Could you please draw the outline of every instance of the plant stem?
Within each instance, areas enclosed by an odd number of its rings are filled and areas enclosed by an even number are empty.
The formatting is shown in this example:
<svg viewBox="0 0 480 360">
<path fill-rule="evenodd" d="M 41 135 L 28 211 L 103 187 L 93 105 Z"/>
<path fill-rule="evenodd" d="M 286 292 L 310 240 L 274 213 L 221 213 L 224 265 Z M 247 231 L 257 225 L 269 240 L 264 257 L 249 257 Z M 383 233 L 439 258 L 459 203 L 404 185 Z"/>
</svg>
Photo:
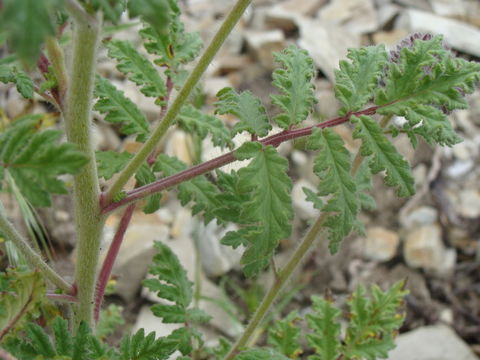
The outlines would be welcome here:
<svg viewBox="0 0 480 360">
<path fill-rule="evenodd" d="M 72 291 L 72 286 L 69 284 L 48 265 L 37 252 L 35 252 L 25 239 L 17 231 L 7 218 L 2 204 L 0 202 L 0 229 L 6 238 L 11 241 L 27 260 L 29 264 L 38 269 L 43 273 L 46 278 L 59 288 L 69 293 Z"/>
<path fill-rule="evenodd" d="M 236 161 L 235 150 L 175 174 L 154 182 L 127 192 L 127 196 L 118 202 L 111 203 L 107 203 L 103 206 L 102 213 L 106 214 L 120 207 L 166 189 L 223 166 L 229 163 Z M 313 126 L 298 129 L 286 130 L 268 137 L 259 141 L 264 145 L 268 145 L 279 146 L 282 142 L 295 139 L 301 137 L 310 135 L 314 127 L 321 128 L 332 127 L 347 122 L 352 115 L 373 115 L 379 107 L 375 106 L 354 113 L 332 119 Z"/>
<path fill-rule="evenodd" d="M 243 14 L 248 5 L 250 4 L 251 0 L 238 0 L 226 18 L 194 68 L 163 119 L 155 129 L 150 137 L 122 171 L 106 194 L 106 204 L 110 203 L 113 197 L 122 190 L 124 186 L 140 166 L 152 152 L 157 144 L 162 138 L 175 119 L 181 108 L 188 98 L 196 85 L 216 54 L 221 46 Z"/>
<path fill-rule="evenodd" d="M 103 218 L 100 213 L 99 198 L 100 193 L 92 139 L 91 123 L 92 119 L 91 115 L 97 47 L 100 34 L 101 20 L 81 22 L 75 17 L 73 40 L 72 62 L 68 84 L 64 116 L 68 141 L 77 145 L 79 149 L 89 156 L 89 161 L 74 178 L 74 203 L 77 240 L 77 259 L 75 273 L 75 283 L 77 287 L 79 302 L 75 316 L 76 324 L 83 320 L 93 327 L 93 318 L 95 282 L 103 223 Z"/>
<path fill-rule="evenodd" d="M 237 341 L 223 360 L 232 360 L 240 350 L 244 347 L 267 312 L 283 287 L 298 265 L 317 238 L 322 228 L 323 223 L 327 216 L 326 213 L 322 213 L 312 226 L 283 269 L 278 272 L 278 276 L 260 304 L 241 337 Z"/>
<path fill-rule="evenodd" d="M 60 105 L 62 105 L 67 88 L 67 75 L 66 70 L 63 50 L 58 43 L 57 39 L 52 36 L 47 38 L 46 43 L 46 47 L 48 52 L 48 56 L 51 63 L 52 68 L 57 81 L 58 88 L 58 92 Z"/>
<path fill-rule="evenodd" d="M 98 276 L 96 288 L 94 317 L 96 322 L 98 322 L 101 307 L 106 287 L 112 270 L 125 234 L 131 220 L 136 204 L 130 204 L 126 209 L 119 223 L 115 234 L 104 261 L 100 272 Z"/>
<path fill-rule="evenodd" d="M 89 24 L 93 26 L 95 26 L 95 18 L 89 15 L 87 12 L 79 2 L 75 0 L 65 0 L 65 7 L 66 9 L 72 17 L 77 23 Z"/>
</svg>

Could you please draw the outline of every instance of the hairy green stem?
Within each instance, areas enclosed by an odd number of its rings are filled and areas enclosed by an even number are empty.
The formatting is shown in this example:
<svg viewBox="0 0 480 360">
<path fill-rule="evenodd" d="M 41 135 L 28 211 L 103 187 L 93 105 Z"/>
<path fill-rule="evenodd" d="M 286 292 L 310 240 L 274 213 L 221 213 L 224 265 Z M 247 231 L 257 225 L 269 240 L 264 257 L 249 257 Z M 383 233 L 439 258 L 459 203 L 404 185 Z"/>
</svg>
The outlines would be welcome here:
<svg viewBox="0 0 480 360">
<path fill-rule="evenodd" d="M 237 341 L 223 360 L 232 360 L 237 354 L 247 343 L 250 338 L 279 294 L 281 290 L 296 268 L 317 238 L 322 228 L 323 223 L 327 217 L 326 213 L 322 213 L 310 229 L 286 265 L 278 272 L 278 276 L 260 304 L 241 337 Z"/>
<path fill-rule="evenodd" d="M 243 14 L 251 0 L 238 0 L 226 18 L 187 79 L 185 83 L 170 107 L 165 116 L 142 147 L 130 161 L 118 176 L 106 195 L 106 204 L 110 203 L 115 195 L 121 191 L 127 182 L 152 152 L 157 144 L 162 138 L 175 119 L 183 105 L 220 48 L 221 46 Z"/>
<path fill-rule="evenodd" d="M 65 0 L 64 6 L 68 12 L 72 17 L 75 21 L 77 23 L 89 24 L 93 26 L 95 26 L 95 18 L 88 14 L 87 12 L 80 3 L 76 0 Z"/>
<path fill-rule="evenodd" d="M 93 147 L 91 126 L 92 118 L 91 113 L 93 96 L 96 55 L 101 27 L 99 19 L 94 25 L 91 21 L 85 22 L 76 21 L 74 25 L 72 60 L 70 74 L 68 81 L 69 87 L 67 91 L 64 116 L 68 140 L 76 145 L 89 156 L 89 161 L 74 178 L 74 204 L 77 239 L 77 258 L 75 274 L 75 283 L 77 287 L 79 301 L 75 317 L 76 322 L 85 321 L 93 327 L 94 294 L 102 228 L 104 218 L 100 215 L 99 200 L 100 191 Z"/>
<path fill-rule="evenodd" d="M 44 274 L 46 278 L 59 288 L 69 293 L 70 293 L 73 287 L 69 284 L 48 265 L 36 251 L 29 245 L 27 241 L 14 227 L 7 218 L 2 204 L 0 202 L 0 229 L 6 238 L 11 241 L 26 259 L 31 266 L 37 268 Z"/>
<path fill-rule="evenodd" d="M 46 41 L 46 46 L 48 54 L 48 57 L 51 63 L 52 68 L 57 81 L 59 100 L 61 105 L 62 105 L 67 88 L 67 76 L 65 64 L 64 53 L 57 40 L 55 37 L 48 37 Z"/>
</svg>

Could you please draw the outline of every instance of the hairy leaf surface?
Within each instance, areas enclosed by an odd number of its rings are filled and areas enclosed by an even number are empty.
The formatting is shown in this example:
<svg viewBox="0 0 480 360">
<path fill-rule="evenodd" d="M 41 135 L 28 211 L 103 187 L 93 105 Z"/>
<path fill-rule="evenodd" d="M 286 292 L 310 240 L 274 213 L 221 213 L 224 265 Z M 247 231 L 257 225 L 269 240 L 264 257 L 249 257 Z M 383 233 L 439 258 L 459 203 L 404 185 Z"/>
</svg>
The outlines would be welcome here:
<svg viewBox="0 0 480 360">
<path fill-rule="evenodd" d="M 140 87 L 140 91 L 146 96 L 156 98 L 156 103 L 161 105 L 166 92 L 166 86 L 164 81 L 160 76 L 158 72 L 151 63 L 134 48 L 132 44 L 126 41 L 117 40 L 113 40 L 107 43 L 108 52 L 109 56 L 115 59 L 119 62 L 117 69 L 126 75 L 128 79 Z"/>
<path fill-rule="evenodd" d="M 215 103 L 216 110 L 214 111 L 218 114 L 231 114 L 236 116 L 239 120 L 232 130 L 232 136 L 238 133 L 245 131 L 260 137 L 266 136 L 271 128 L 265 109 L 259 98 L 254 95 L 249 91 L 245 91 L 239 94 L 233 88 L 224 88 L 217 93 L 217 97 L 219 101 Z"/>
<path fill-rule="evenodd" d="M 415 193 L 415 186 L 414 181 L 409 164 L 395 148 L 383 133 L 382 127 L 370 117 L 363 115 L 359 117 L 352 116 L 352 121 L 355 125 L 355 129 L 353 133 L 353 138 L 362 140 L 362 144 L 360 150 L 362 156 L 366 157 L 371 155 L 369 163 L 370 168 L 373 174 L 375 174 L 385 170 L 385 175 L 384 180 L 386 185 L 396 187 L 398 196 L 403 197 L 410 196 Z"/>
<path fill-rule="evenodd" d="M 179 13 L 180 9 L 178 7 L 176 0 L 129 0 L 128 7 L 130 17 L 139 17 L 146 22 L 160 34 L 164 34 L 168 33 L 168 30 L 175 15 Z"/>
<path fill-rule="evenodd" d="M 62 194 L 67 192 L 64 183 L 58 179 L 59 175 L 77 173 L 88 160 L 87 156 L 80 152 L 74 144 L 68 143 L 59 144 L 58 141 L 61 135 L 61 131 L 51 130 L 45 130 L 40 132 L 36 130 L 39 118 L 35 116 L 30 116 L 17 121 L 7 128 L 5 132 L 0 135 L 0 164 L 4 171 L 10 175 L 24 196 L 35 206 L 47 206 L 51 205 L 50 193 Z"/>
<path fill-rule="evenodd" d="M 300 346 L 300 328 L 298 323 L 301 319 L 296 311 L 293 311 L 284 319 L 275 322 L 273 328 L 271 328 L 268 334 L 268 343 L 277 351 L 290 359 L 296 359 L 303 352 Z"/>
<path fill-rule="evenodd" d="M 198 109 L 191 105 L 187 105 L 182 108 L 177 118 L 177 122 L 181 128 L 188 132 L 198 135 L 201 139 L 205 139 L 210 134 L 212 141 L 215 146 L 226 147 L 234 146 L 229 132 L 222 121 L 214 116 L 206 114 Z"/>
<path fill-rule="evenodd" d="M 15 84 L 17 90 L 24 98 L 29 99 L 33 98 L 34 90 L 34 86 L 33 82 L 29 76 L 24 72 L 20 70 L 15 66 L 1 65 L 0 63 L 0 82 L 7 83 L 11 82 Z"/>
<path fill-rule="evenodd" d="M 322 211 L 332 213 L 325 222 L 325 226 L 329 228 L 329 235 L 330 241 L 329 246 L 331 253 L 337 253 L 340 243 L 351 231 L 355 221 L 358 212 L 358 208 L 356 190 L 356 185 L 350 174 L 351 165 L 350 154 L 346 149 L 340 136 L 328 128 L 323 130 L 315 129 L 309 139 L 307 145 L 309 149 L 316 150 L 320 150 L 315 160 L 314 172 L 320 178 L 319 191 L 319 196 L 330 196 L 328 202 L 323 206 Z"/>
<path fill-rule="evenodd" d="M 105 120 L 112 123 L 121 123 L 122 125 L 120 131 L 126 135 L 138 134 L 141 141 L 144 140 L 149 133 L 149 125 L 145 117 L 135 104 L 130 99 L 125 96 L 123 92 L 115 88 L 115 86 L 108 80 L 97 75 L 95 87 L 95 94 L 98 98 L 96 103 L 94 109 L 106 115 Z"/>
<path fill-rule="evenodd" d="M 288 360 L 290 359 L 272 349 L 263 348 L 261 349 L 252 349 L 240 352 L 235 358 L 237 360 Z"/>
<path fill-rule="evenodd" d="M 352 61 L 350 62 L 344 60 L 340 61 L 339 70 L 335 70 L 335 79 L 336 77 L 335 92 L 336 96 L 344 105 L 340 112 L 343 115 L 350 111 L 356 111 L 361 109 L 369 100 L 373 98 L 373 92 L 378 86 L 379 78 L 382 74 L 387 61 L 387 53 L 383 44 L 375 46 L 363 47 L 359 49 L 349 49 L 347 57 Z"/>
<path fill-rule="evenodd" d="M 165 360 L 170 358 L 170 355 L 174 353 L 177 349 L 177 345 L 175 341 L 164 337 L 156 339 L 155 336 L 155 332 L 151 332 L 146 336 L 143 327 L 133 335 L 124 337 L 120 345 L 120 355 L 119 360 Z"/>
<path fill-rule="evenodd" d="M 108 180 L 113 177 L 113 175 L 121 171 L 126 165 L 133 155 L 127 152 L 103 151 L 96 151 L 96 157 L 98 172 L 98 176 Z"/>
<path fill-rule="evenodd" d="M 120 19 L 121 15 L 126 7 L 126 0 L 83 0 L 82 2 L 86 4 L 87 7 L 92 9 L 96 11 L 101 10 L 103 13 L 105 19 L 110 21 L 114 24 L 117 24 Z"/>
<path fill-rule="evenodd" d="M 275 60 L 282 65 L 282 69 L 276 69 L 272 75 L 273 80 L 272 84 L 280 90 L 281 94 L 275 95 L 271 95 L 272 103 L 278 106 L 282 112 L 274 118 L 279 126 L 285 129 L 292 125 L 297 125 L 306 119 L 316 101 L 314 94 L 314 86 L 312 82 L 316 73 L 313 61 L 305 50 L 302 50 L 294 46 L 290 46 L 282 52 L 274 54 Z"/>
<path fill-rule="evenodd" d="M 245 144 L 236 151 L 235 156 L 240 160 L 252 158 L 248 166 L 239 170 L 239 192 L 249 193 L 249 200 L 243 204 L 240 216 L 247 227 L 241 230 L 244 238 L 244 243 L 248 245 L 242 257 L 241 262 L 244 266 L 244 273 L 248 276 L 256 275 L 267 266 L 272 255 L 280 240 L 289 236 L 291 232 L 291 221 L 293 217 L 293 212 L 290 194 L 292 186 L 291 180 L 287 174 L 288 166 L 288 161 L 277 153 L 276 149 L 272 146 L 263 147 L 259 142 L 250 142 Z"/>
</svg>

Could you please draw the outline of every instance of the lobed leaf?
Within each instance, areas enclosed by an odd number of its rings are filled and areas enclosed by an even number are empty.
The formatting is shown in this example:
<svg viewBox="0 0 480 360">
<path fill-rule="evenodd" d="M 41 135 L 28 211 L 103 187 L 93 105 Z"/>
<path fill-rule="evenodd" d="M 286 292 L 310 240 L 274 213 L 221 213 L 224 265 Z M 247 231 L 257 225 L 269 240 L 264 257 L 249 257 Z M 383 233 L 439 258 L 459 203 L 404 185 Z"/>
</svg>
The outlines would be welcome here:
<svg viewBox="0 0 480 360">
<path fill-rule="evenodd" d="M 268 265 L 269 261 L 281 239 L 290 236 L 293 213 L 291 198 L 290 194 L 292 186 L 291 180 L 287 174 L 288 168 L 288 161 L 279 155 L 273 146 L 262 147 L 259 142 L 250 142 L 241 146 L 235 153 L 236 158 L 240 160 L 252 158 L 249 165 L 239 170 L 239 191 L 248 195 L 249 199 L 242 207 L 240 217 L 243 223 L 248 224 L 245 228 L 236 233 L 244 238 L 243 244 L 248 244 L 240 262 L 244 265 L 244 273 L 249 277 L 257 274 Z"/>
<path fill-rule="evenodd" d="M 137 186 L 143 186 L 151 183 L 155 181 L 156 177 L 154 173 L 150 167 L 145 163 L 140 166 L 135 175 L 135 178 L 137 182 Z M 146 199 L 146 203 L 143 209 L 144 213 L 149 214 L 153 213 L 159 209 L 160 207 L 161 193 L 156 193 L 149 195 Z"/>
<path fill-rule="evenodd" d="M 313 303 L 312 305 L 313 313 L 306 316 L 309 328 L 311 329 L 313 333 L 307 335 L 308 344 L 315 349 L 315 355 L 309 357 L 309 359 L 316 360 L 336 360 L 339 356 L 341 344 L 340 341 L 340 326 L 338 319 L 342 312 L 332 304 L 331 301 L 316 296 L 311 298 Z"/>
<path fill-rule="evenodd" d="M 350 63 L 344 60 L 340 61 L 339 70 L 335 70 L 335 77 L 336 81 L 335 88 L 335 95 L 344 105 L 340 111 L 343 116 L 350 111 L 356 111 L 361 109 L 368 101 L 372 99 L 374 90 L 378 87 L 379 79 L 383 72 L 387 62 L 387 53 L 383 44 L 375 46 L 363 47 L 359 49 L 349 49 L 347 57 L 352 61 Z"/>
<path fill-rule="evenodd" d="M 119 360 L 164 360 L 169 359 L 171 355 L 177 350 L 177 344 L 166 336 L 155 340 L 155 332 L 151 332 L 146 336 L 143 327 L 133 335 L 124 337 L 120 345 L 120 353 Z"/>
<path fill-rule="evenodd" d="M 34 115 L 18 120 L 7 128 L 4 133 L 0 134 L 0 164 L 11 177 L 22 193 L 34 206 L 51 206 L 50 193 L 62 194 L 67 192 L 64 183 L 58 179 L 59 174 L 76 174 L 88 160 L 87 156 L 78 150 L 74 144 L 68 143 L 57 144 L 62 132 L 54 130 L 36 131 L 39 118 Z"/>
<path fill-rule="evenodd" d="M 32 99 L 34 94 L 34 85 L 32 79 L 24 72 L 20 70 L 15 66 L 11 66 L 5 65 L 0 64 L 0 82 L 7 83 L 11 82 L 15 84 L 17 90 L 24 98 L 28 99 Z"/>
<path fill-rule="evenodd" d="M 123 12 L 126 8 L 126 0 L 83 0 L 83 3 L 90 9 L 94 11 L 102 11 L 105 19 L 110 21 L 114 24 L 117 24 L 119 21 Z"/>
<path fill-rule="evenodd" d="M 231 114 L 236 116 L 239 120 L 232 130 L 232 137 L 236 134 L 246 131 L 253 135 L 256 135 L 260 137 L 266 136 L 271 127 L 264 107 L 259 99 L 249 91 L 245 91 L 239 94 L 233 89 L 228 87 L 219 91 L 216 96 L 220 100 L 215 103 L 216 110 L 215 111 L 216 114 Z"/>
<path fill-rule="evenodd" d="M 120 153 L 121 152 L 109 151 L 97 151 L 95 154 L 96 158 L 98 173 L 98 177 L 108 180 L 113 177 L 113 175 L 121 171 L 126 165 L 133 155 L 125 151 Z"/>
<path fill-rule="evenodd" d="M 372 173 L 375 174 L 385 170 L 385 175 L 384 180 L 386 185 L 396 187 L 398 196 L 402 197 L 414 195 L 415 191 L 414 181 L 409 164 L 399 153 L 383 133 L 382 128 L 374 120 L 367 116 L 362 115 L 361 117 L 352 116 L 352 123 L 356 124 L 353 134 L 353 138 L 362 140 L 362 144 L 360 149 L 361 155 L 365 157 L 370 156 L 369 165 Z"/>
<path fill-rule="evenodd" d="M 271 328 L 268 334 L 268 343 L 277 351 L 290 359 L 296 359 L 303 352 L 300 346 L 300 330 L 298 323 L 301 319 L 296 311 L 292 311 L 286 318 L 275 322 L 273 328 Z"/>
<path fill-rule="evenodd" d="M 146 22 L 160 34 L 164 34 L 167 33 L 173 18 L 180 10 L 175 0 L 129 0 L 128 5 L 128 9 L 130 18 L 139 17 Z"/>
<path fill-rule="evenodd" d="M 444 112 L 467 108 L 467 103 L 464 95 L 474 92 L 475 82 L 480 79 L 480 64 L 459 58 L 455 58 L 452 53 L 444 48 L 442 36 L 431 37 L 426 35 L 419 39 L 413 36 L 397 51 L 388 66 L 386 75 L 384 79 L 385 85 L 376 92 L 375 103 L 380 106 L 377 112 L 381 114 L 403 116 L 409 121 L 404 130 L 413 130 L 412 134 L 417 134 L 423 137 L 430 144 L 436 143 L 451 146 L 459 142 L 460 138 L 455 134 Z"/>
<path fill-rule="evenodd" d="M 283 112 L 273 118 L 281 128 L 287 129 L 290 126 L 299 124 L 306 119 L 316 101 L 314 94 L 314 86 L 312 82 L 316 74 L 315 67 L 313 61 L 305 50 L 302 50 L 294 46 L 290 46 L 282 52 L 274 54 L 275 60 L 282 65 L 283 68 L 275 70 L 272 75 L 273 80 L 272 84 L 280 90 L 281 94 L 275 95 L 271 95 L 272 103 L 278 106 Z"/>
<path fill-rule="evenodd" d="M 219 205 L 216 197 L 219 192 L 217 188 L 203 176 L 198 176 L 189 181 L 184 182 L 178 185 L 178 197 L 182 205 L 185 205 L 192 201 L 194 202 L 192 209 L 192 215 L 203 212 L 203 216 L 206 223 L 210 222 L 214 217 L 215 211 Z M 162 154 L 157 159 L 153 168 L 154 171 L 158 172 L 162 172 L 164 176 L 168 176 L 173 175 L 185 169 L 186 165 L 178 159 Z"/>
<path fill-rule="evenodd" d="M 166 86 L 164 81 L 160 76 L 158 72 L 151 63 L 134 48 L 132 44 L 126 41 L 116 40 L 112 40 L 106 44 L 108 51 L 108 55 L 118 61 L 117 69 L 121 72 L 126 75 L 129 80 L 133 82 L 141 88 L 140 91 L 146 96 L 156 98 L 156 103 L 161 105 L 166 94 Z"/>
<path fill-rule="evenodd" d="M 235 360 L 289 360 L 289 358 L 271 349 L 267 348 L 261 349 L 252 349 L 240 352 L 235 358 Z"/>
<path fill-rule="evenodd" d="M 358 211 L 358 207 L 356 191 L 356 185 L 350 173 L 351 165 L 350 154 L 344 146 L 343 139 L 329 128 L 322 130 L 315 128 L 308 140 L 307 147 L 313 150 L 320 150 L 315 160 L 314 171 L 320 179 L 319 190 L 319 196 L 331 196 L 326 204 L 322 207 L 322 211 L 332 213 L 325 222 L 325 226 L 329 229 L 329 235 L 330 241 L 329 246 L 331 253 L 337 253 L 340 243 L 351 231 L 355 222 Z"/>
<path fill-rule="evenodd" d="M 108 80 L 97 75 L 95 86 L 95 95 L 99 98 L 93 108 L 103 114 L 106 114 L 105 120 L 112 123 L 121 123 L 122 125 L 120 131 L 126 135 L 138 134 L 141 141 L 149 135 L 149 124 L 145 117 L 135 104 L 130 99 L 126 97 L 122 91 L 117 90 L 113 84 Z"/>
<path fill-rule="evenodd" d="M 176 120 L 179 126 L 186 131 L 198 135 L 201 139 L 205 139 L 209 135 L 211 135 L 212 142 L 215 146 L 226 147 L 232 147 L 233 143 L 229 132 L 222 121 L 214 116 L 206 114 L 191 105 L 185 105 L 181 110 Z"/>
</svg>

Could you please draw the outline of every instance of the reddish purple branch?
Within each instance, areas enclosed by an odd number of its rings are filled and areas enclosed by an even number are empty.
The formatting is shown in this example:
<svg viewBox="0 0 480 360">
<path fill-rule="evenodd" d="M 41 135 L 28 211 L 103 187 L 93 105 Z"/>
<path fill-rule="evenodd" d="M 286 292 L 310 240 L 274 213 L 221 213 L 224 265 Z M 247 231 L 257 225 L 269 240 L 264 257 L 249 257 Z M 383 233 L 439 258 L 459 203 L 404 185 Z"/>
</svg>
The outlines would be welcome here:
<svg viewBox="0 0 480 360">
<path fill-rule="evenodd" d="M 114 263 L 116 259 L 125 234 L 133 214 L 136 204 L 131 204 L 126 209 L 120 221 L 117 229 L 105 259 L 103 262 L 102 267 L 97 280 L 97 285 L 95 297 L 95 309 L 94 311 L 95 321 L 98 321 L 101 307 L 106 287 L 111 274 Z"/>
<path fill-rule="evenodd" d="M 102 214 L 106 214 L 113 211 L 118 208 L 126 205 L 148 196 L 184 182 L 235 161 L 234 150 L 228 153 L 175 174 L 146 185 L 134 189 L 128 192 L 126 196 L 122 200 L 102 206 Z M 313 128 L 323 128 L 332 127 L 349 121 L 351 116 L 368 115 L 374 115 L 380 106 L 373 106 L 364 110 L 352 113 L 349 113 L 344 116 L 335 118 L 313 126 L 298 129 L 286 130 L 259 141 L 264 145 L 270 145 L 277 147 L 283 142 L 310 135 L 312 132 Z"/>
</svg>

